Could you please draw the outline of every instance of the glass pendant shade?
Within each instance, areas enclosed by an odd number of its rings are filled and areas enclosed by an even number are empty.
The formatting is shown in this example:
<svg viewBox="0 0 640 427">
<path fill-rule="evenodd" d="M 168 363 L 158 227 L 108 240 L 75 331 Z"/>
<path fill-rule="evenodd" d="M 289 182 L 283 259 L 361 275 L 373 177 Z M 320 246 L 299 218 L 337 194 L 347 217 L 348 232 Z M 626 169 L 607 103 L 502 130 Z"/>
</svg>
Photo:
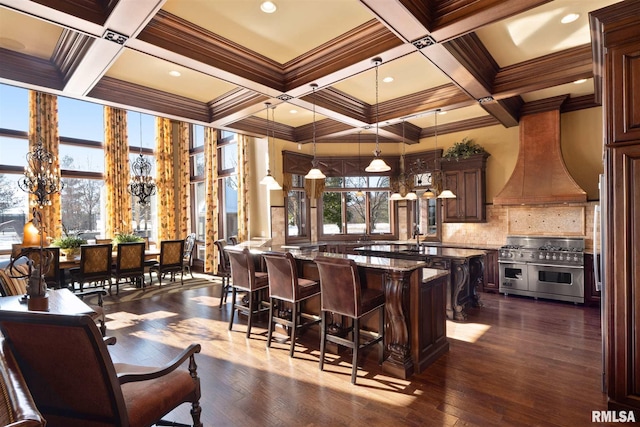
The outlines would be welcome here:
<svg viewBox="0 0 640 427">
<path fill-rule="evenodd" d="M 383 159 L 376 157 L 371 161 L 371 162 L 365 169 L 366 172 L 385 172 L 390 170 L 392 168 L 385 163 Z"/>
<path fill-rule="evenodd" d="M 456 196 L 451 190 L 445 189 L 437 197 L 437 198 L 444 199 L 449 199 L 456 198 Z"/>
<path fill-rule="evenodd" d="M 268 167 L 267 171 L 267 175 L 263 177 L 259 184 L 266 185 L 268 190 L 282 190 L 281 186 L 272 175 L 270 170 Z M 271 108 L 271 103 L 267 102 L 265 104 L 267 116 L 267 149 L 268 161 L 270 164 L 271 153 L 269 132 L 270 128 L 269 121 L 269 109 L 275 110 L 275 106 Z M 272 111 L 273 120 L 275 123 L 274 111 Z"/>
<path fill-rule="evenodd" d="M 418 198 L 416 193 L 414 192 L 410 192 L 406 194 L 405 199 L 408 200 L 416 200 Z"/>
<path fill-rule="evenodd" d="M 325 179 L 326 177 L 319 168 L 315 167 L 314 167 L 305 175 L 305 179 Z"/>
<path fill-rule="evenodd" d="M 434 192 L 430 189 L 429 189 L 424 193 L 423 193 L 422 197 L 426 199 L 432 199 L 436 198 L 436 196 Z"/>
<path fill-rule="evenodd" d="M 402 198 L 401 194 L 396 192 L 397 193 L 393 193 L 390 197 L 389 200 L 403 200 L 403 196 Z"/>
<path fill-rule="evenodd" d="M 271 174 L 270 170 L 268 170 L 266 175 L 260 182 L 261 185 L 266 185 L 269 190 L 282 190 L 282 188 L 280 185 Z"/>
</svg>

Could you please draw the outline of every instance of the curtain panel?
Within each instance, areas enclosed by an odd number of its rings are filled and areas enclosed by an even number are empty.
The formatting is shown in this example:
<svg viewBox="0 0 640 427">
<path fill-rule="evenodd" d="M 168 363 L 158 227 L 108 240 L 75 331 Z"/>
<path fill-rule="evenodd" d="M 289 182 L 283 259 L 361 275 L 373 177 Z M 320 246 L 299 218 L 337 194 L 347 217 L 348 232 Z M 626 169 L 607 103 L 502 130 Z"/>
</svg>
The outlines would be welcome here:
<svg viewBox="0 0 640 427">
<path fill-rule="evenodd" d="M 43 144 L 43 148 L 54 156 L 54 160 L 51 166 L 60 181 L 59 144 L 58 119 L 57 96 L 36 91 L 29 91 L 29 151 L 33 151 L 40 140 Z M 60 192 L 50 195 L 51 205 L 45 206 L 41 209 L 42 225 L 44 230 L 48 237 L 60 237 L 62 233 L 61 201 Z M 35 200 L 34 195 L 29 194 L 29 201 Z"/>
<path fill-rule="evenodd" d="M 166 118 L 156 117 L 155 121 L 156 129 L 156 181 L 157 189 L 156 196 L 158 224 L 158 241 L 180 238 L 184 238 L 187 236 L 178 236 L 176 225 L 176 203 L 174 187 L 175 183 L 174 170 L 174 152 L 173 148 L 171 120 Z"/>
<path fill-rule="evenodd" d="M 217 273 L 218 263 L 217 250 L 214 243 L 218 238 L 218 216 L 219 212 L 218 199 L 218 182 L 217 139 L 218 131 L 212 128 L 205 127 L 205 139 L 204 143 L 205 155 L 205 246 L 204 273 Z"/>
<path fill-rule="evenodd" d="M 105 171 L 106 205 L 105 232 L 106 237 L 112 238 L 118 233 L 133 233 L 132 220 L 131 197 L 128 191 L 128 185 L 130 178 L 128 137 L 127 132 L 127 111 L 105 105 Z"/>
<path fill-rule="evenodd" d="M 178 180 L 176 199 L 178 206 L 176 214 L 176 226 L 178 231 L 179 237 L 186 236 L 190 233 L 191 227 L 190 208 L 190 157 L 189 152 L 190 130 L 191 128 L 189 124 L 184 122 L 177 123 L 178 131 L 178 162 L 179 162 L 177 174 Z"/>
<path fill-rule="evenodd" d="M 237 236 L 239 242 L 249 240 L 249 226 L 250 193 L 250 188 L 249 179 L 250 181 L 249 157 L 248 148 L 249 138 L 243 135 L 237 134 L 238 140 L 238 167 L 237 171 L 238 189 L 238 229 Z"/>
</svg>

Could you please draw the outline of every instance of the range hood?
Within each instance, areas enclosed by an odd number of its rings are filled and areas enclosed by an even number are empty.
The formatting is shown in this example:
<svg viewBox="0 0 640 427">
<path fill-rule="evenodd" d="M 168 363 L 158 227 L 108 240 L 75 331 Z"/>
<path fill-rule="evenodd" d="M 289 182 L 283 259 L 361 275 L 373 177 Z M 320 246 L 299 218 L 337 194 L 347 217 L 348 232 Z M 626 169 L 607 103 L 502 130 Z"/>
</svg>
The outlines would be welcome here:
<svg viewBox="0 0 640 427">
<path fill-rule="evenodd" d="M 494 205 L 549 204 L 554 203 L 586 202 L 587 198 L 586 192 L 576 183 L 566 168 L 561 150 L 560 139 L 560 103 L 552 110 L 523 115 L 520 120 L 520 141 L 518 157 L 514 171 L 503 189 L 493 199 Z"/>
</svg>

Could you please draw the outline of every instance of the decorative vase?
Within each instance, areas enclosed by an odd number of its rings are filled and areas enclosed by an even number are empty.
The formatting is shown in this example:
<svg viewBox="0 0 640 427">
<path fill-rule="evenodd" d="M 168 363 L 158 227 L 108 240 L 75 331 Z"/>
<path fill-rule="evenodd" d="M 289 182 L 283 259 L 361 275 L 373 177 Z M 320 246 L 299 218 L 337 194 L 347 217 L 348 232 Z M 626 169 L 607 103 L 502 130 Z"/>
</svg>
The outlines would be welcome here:
<svg viewBox="0 0 640 427">
<path fill-rule="evenodd" d="M 27 305 L 29 311 L 49 311 L 49 300 L 47 295 L 43 296 L 33 296 L 29 295 L 27 299 Z"/>
</svg>

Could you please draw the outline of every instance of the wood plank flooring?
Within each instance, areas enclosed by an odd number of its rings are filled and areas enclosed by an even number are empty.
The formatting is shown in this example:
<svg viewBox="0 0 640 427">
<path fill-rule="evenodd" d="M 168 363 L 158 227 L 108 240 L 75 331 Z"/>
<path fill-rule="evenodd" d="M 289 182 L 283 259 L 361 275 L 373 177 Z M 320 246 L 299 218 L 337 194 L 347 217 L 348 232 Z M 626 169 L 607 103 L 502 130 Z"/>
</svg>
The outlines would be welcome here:
<svg viewBox="0 0 640 427">
<path fill-rule="evenodd" d="M 404 380 L 384 375 L 377 364 L 375 350 L 366 356 L 355 386 L 350 383 L 350 354 L 343 360 L 333 354 L 322 373 L 318 368 L 319 342 L 313 331 L 302 338 L 294 358 L 288 357 L 288 343 L 276 344 L 266 349 L 266 324 L 255 324 L 251 339 L 245 339 L 246 319 L 237 317 L 232 331 L 228 331 L 229 306 L 219 310 L 219 285 L 107 306 L 108 334 L 117 337 L 117 344 L 110 349 L 115 361 L 134 361 L 141 364 L 157 364 L 168 360 L 176 353 L 159 351 L 167 345 L 177 352 L 191 342 L 201 343 L 202 351 L 197 360 L 202 389 L 202 419 L 205 426 L 423 426 L 591 426 L 591 410 L 606 410 L 606 397 L 601 391 L 601 341 L 599 309 L 564 303 L 482 293 L 484 307 L 469 309 L 469 319 L 463 323 L 447 323 L 450 351 L 420 375 Z M 182 405 L 166 419 L 189 423 L 189 405 Z"/>
</svg>

